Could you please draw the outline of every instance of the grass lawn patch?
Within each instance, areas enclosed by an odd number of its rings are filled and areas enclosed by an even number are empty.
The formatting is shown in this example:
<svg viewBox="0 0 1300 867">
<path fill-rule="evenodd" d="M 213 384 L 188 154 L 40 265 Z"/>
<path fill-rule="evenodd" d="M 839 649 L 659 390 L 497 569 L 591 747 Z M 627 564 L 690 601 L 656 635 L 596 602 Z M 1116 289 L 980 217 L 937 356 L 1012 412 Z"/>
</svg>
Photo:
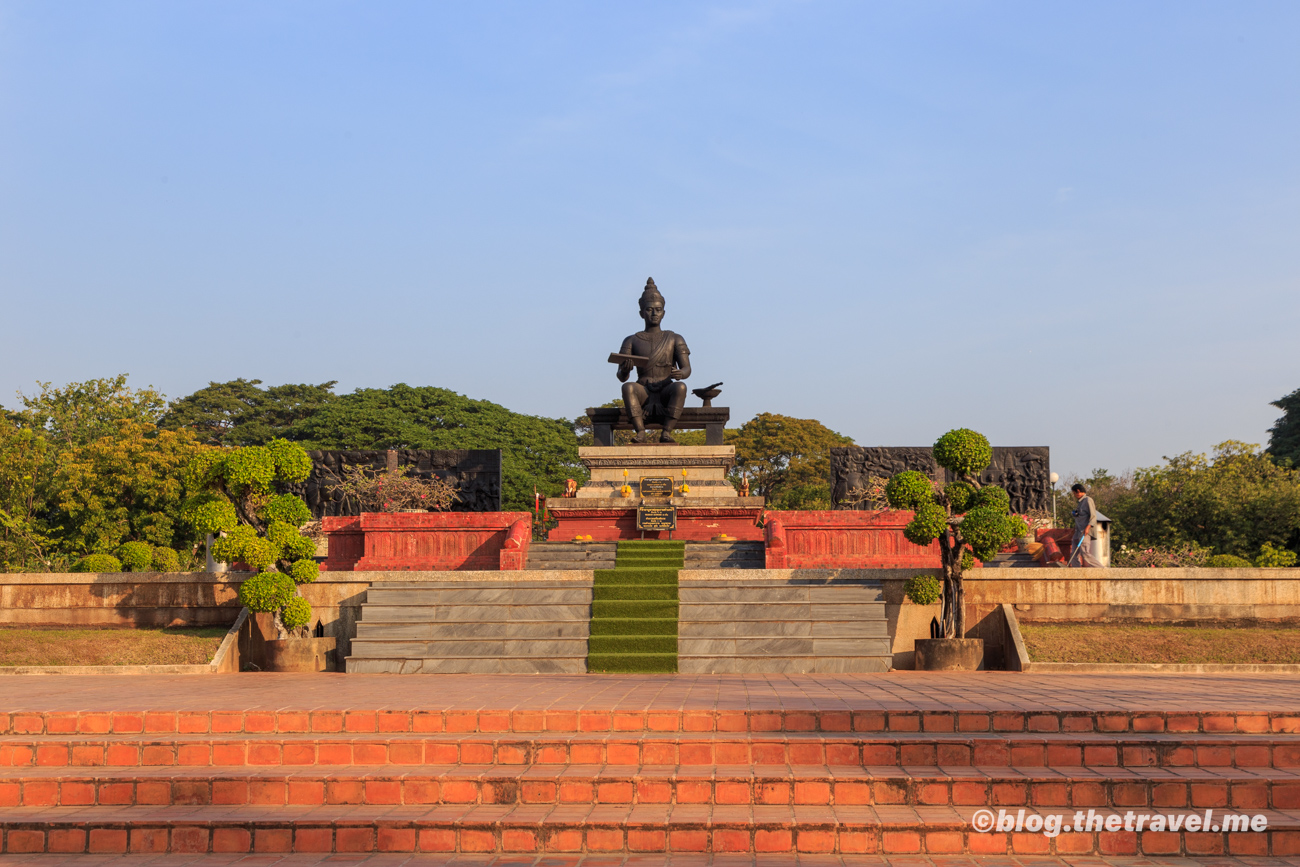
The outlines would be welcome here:
<svg viewBox="0 0 1300 867">
<path fill-rule="evenodd" d="M 0 627 L 0 666 L 71 666 L 208 664 L 214 656 L 229 627 L 159 628 L 30 628 Z"/>
<path fill-rule="evenodd" d="M 1047 625 L 1021 624 L 1021 630 L 1031 661 L 1040 662 L 1171 664 L 1300 664 L 1300 627 L 1291 626 L 1247 627 L 1224 625 L 1193 626 L 1078 624 Z"/>
</svg>

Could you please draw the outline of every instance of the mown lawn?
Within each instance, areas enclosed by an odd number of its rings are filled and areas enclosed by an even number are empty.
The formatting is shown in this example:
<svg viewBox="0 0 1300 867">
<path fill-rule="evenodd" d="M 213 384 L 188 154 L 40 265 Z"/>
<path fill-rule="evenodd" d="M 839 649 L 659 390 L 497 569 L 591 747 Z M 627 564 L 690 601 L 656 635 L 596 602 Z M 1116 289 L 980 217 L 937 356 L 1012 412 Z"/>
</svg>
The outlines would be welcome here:
<svg viewBox="0 0 1300 867">
<path fill-rule="evenodd" d="M 227 627 L 113 629 L 107 628 L 27 628 L 0 627 L 0 666 L 124 665 L 141 664 L 205 664 L 211 661 L 227 631 Z"/>
<path fill-rule="evenodd" d="M 1229 664 L 1250 663 L 1300 663 L 1300 627 L 1183 626 L 1082 624 L 1054 625 L 1020 624 L 1031 661 L 1040 662 Z"/>
</svg>

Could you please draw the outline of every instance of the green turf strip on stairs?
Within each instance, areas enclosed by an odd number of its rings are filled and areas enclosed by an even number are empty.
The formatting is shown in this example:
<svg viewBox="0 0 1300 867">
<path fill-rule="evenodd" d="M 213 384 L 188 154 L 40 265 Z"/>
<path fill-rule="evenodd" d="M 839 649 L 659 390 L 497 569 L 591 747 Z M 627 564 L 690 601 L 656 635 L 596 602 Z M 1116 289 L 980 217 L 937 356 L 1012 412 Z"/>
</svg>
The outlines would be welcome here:
<svg viewBox="0 0 1300 867">
<path fill-rule="evenodd" d="M 677 671 L 678 572 L 684 565 L 684 541 L 635 540 L 618 543 L 614 570 L 595 570 L 587 671 L 594 672 L 673 672 Z"/>
</svg>

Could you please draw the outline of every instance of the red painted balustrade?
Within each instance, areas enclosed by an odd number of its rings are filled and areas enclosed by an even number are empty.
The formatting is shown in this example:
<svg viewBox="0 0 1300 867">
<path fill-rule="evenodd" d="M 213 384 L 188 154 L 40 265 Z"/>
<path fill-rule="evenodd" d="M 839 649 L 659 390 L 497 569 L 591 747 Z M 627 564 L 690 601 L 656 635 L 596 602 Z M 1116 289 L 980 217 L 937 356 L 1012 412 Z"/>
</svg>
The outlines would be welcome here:
<svg viewBox="0 0 1300 867">
<path fill-rule="evenodd" d="M 520 570 L 524 568 L 531 538 L 531 515 L 527 512 L 426 512 L 422 513 L 365 513 L 359 516 L 323 518 L 323 528 L 328 538 L 328 557 L 321 567 L 328 571 L 440 571 L 463 570 Z"/>
<path fill-rule="evenodd" d="M 922 548 L 910 542 L 903 536 L 903 530 L 914 514 L 909 511 L 769 511 L 765 513 L 766 563 L 768 569 L 816 568 L 940 568 L 942 564 L 938 541 Z"/>
</svg>

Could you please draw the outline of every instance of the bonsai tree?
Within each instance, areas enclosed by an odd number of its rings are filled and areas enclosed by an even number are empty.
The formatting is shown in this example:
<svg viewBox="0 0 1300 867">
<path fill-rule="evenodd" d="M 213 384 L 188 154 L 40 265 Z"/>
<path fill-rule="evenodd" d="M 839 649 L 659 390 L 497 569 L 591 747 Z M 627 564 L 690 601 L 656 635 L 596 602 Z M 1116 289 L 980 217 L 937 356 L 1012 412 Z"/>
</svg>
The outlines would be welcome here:
<svg viewBox="0 0 1300 867">
<path fill-rule="evenodd" d="M 904 529 L 904 536 L 912 543 L 923 546 L 939 541 L 943 574 L 941 627 L 943 637 L 958 638 L 965 636 L 963 573 L 974 565 L 974 559 L 991 560 L 1002 548 L 1027 531 L 1025 522 L 1009 513 L 1009 494 L 997 485 L 981 485 L 978 476 L 992 461 L 992 449 L 986 437 L 970 429 L 956 429 L 942 435 L 932 448 L 936 464 L 952 473 L 954 480 L 941 488 L 922 472 L 902 471 L 890 479 L 884 492 L 891 508 L 913 510 L 914 516 Z"/>
<path fill-rule="evenodd" d="M 298 444 L 275 438 L 265 445 L 205 451 L 187 467 L 187 486 L 202 492 L 186 500 L 181 516 L 200 534 L 220 535 L 211 549 L 214 559 L 229 563 L 240 562 L 258 573 L 240 586 L 240 601 L 252 611 L 274 613 L 281 636 L 306 629 L 311 619 L 310 605 L 298 594 L 298 585 L 316 581 L 320 570 L 314 559 L 315 542 L 299 531 L 312 517 L 307 504 L 296 495 L 275 493 L 276 484 L 304 482 L 312 469 L 311 459 Z"/>
</svg>

